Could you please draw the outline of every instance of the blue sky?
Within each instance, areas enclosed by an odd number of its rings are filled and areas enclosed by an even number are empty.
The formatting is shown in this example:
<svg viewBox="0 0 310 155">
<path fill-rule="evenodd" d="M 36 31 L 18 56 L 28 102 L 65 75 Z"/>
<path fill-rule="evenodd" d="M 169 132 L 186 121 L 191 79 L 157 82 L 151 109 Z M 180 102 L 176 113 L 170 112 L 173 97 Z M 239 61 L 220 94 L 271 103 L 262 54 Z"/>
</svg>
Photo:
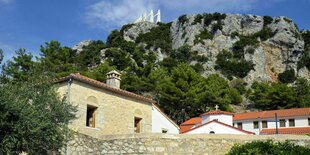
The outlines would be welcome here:
<svg viewBox="0 0 310 155">
<path fill-rule="evenodd" d="M 51 40 L 59 40 L 63 45 L 71 47 L 79 42 L 83 40 L 105 40 L 110 31 L 114 29 L 119 28 L 124 24 L 134 21 L 142 13 L 151 9 L 161 9 L 162 17 L 163 22 L 168 22 L 183 14 L 188 14 L 210 12 L 234 13 L 245 14 L 251 14 L 277 16 L 286 16 L 292 19 L 296 22 L 300 29 L 310 29 L 310 0 L 113 0 L 21 0 L 0 0 L 0 49 L 3 49 L 5 53 L 5 59 L 8 59 L 14 55 L 14 51 L 19 48 L 24 48 L 35 55 L 38 55 L 40 46 Z"/>
</svg>

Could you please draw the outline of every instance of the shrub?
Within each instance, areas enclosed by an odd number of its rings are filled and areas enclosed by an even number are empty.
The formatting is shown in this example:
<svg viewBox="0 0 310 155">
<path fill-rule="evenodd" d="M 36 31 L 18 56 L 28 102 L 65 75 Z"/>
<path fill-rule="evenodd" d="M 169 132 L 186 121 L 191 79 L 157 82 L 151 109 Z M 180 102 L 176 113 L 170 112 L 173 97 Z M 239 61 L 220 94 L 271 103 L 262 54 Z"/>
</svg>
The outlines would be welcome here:
<svg viewBox="0 0 310 155">
<path fill-rule="evenodd" d="M 224 19 L 226 18 L 226 14 L 222 14 L 217 12 L 216 13 L 210 14 L 203 14 L 204 18 L 204 24 L 205 26 L 209 26 L 213 20 L 215 20 L 219 22 Z"/>
<path fill-rule="evenodd" d="M 200 42 L 201 43 L 203 43 L 203 40 L 208 39 L 212 40 L 213 39 L 213 35 L 206 29 L 204 29 L 200 34 L 195 36 L 194 44 L 196 44 Z"/>
<path fill-rule="evenodd" d="M 251 154 L 256 155 L 260 154 L 273 155 L 290 155 L 301 154 L 299 155 L 305 154 L 309 154 L 310 150 L 310 149 L 302 146 L 296 145 L 295 144 L 288 141 L 282 142 L 274 142 L 271 140 L 269 140 L 265 142 L 263 141 L 255 141 L 246 143 L 242 145 L 238 144 L 234 145 L 231 149 L 227 154 L 228 155 L 246 155 Z"/>
<path fill-rule="evenodd" d="M 268 16 L 263 16 L 264 22 L 264 27 L 272 23 L 273 19 L 272 17 Z"/>
<path fill-rule="evenodd" d="M 180 17 L 179 15 L 178 22 L 182 25 L 187 22 L 188 22 L 188 19 L 186 15 L 181 15 Z"/>
<path fill-rule="evenodd" d="M 193 23 L 191 24 L 194 25 L 200 23 L 201 23 L 204 16 L 200 14 L 199 14 L 197 15 L 196 15 Z"/>
<path fill-rule="evenodd" d="M 243 78 L 247 75 L 250 70 L 254 69 L 254 65 L 251 61 L 247 61 L 242 58 L 235 58 L 234 54 L 224 50 L 223 51 L 219 53 L 217 57 L 215 69 L 220 70 L 227 78 L 232 79 L 233 76 L 240 77 L 238 78 Z"/>
<path fill-rule="evenodd" d="M 272 32 L 270 28 L 264 27 L 262 30 L 254 34 L 253 36 L 257 38 L 258 37 L 263 41 L 264 41 L 274 36 L 275 34 L 276 33 Z"/>
<path fill-rule="evenodd" d="M 239 33 L 235 31 L 231 33 L 231 37 L 235 38 L 240 35 L 239 34 Z"/>
<path fill-rule="evenodd" d="M 222 28 L 222 23 L 220 22 L 217 23 L 212 25 L 212 32 L 214 33 L 218 30 L 222 30 L 223 26 Z"/>
<path fill-rule="evenodd" d="M 285 83 L 291 83 L 295 81 L 296 79 L 295 73 L 294 69 L 290 69 L 285 71 L 284 72 L 279 74 L 278 79 L 280 82 Z"/>
<path fill-rule="evenodd" d="M 172 43 L 170 29 L 171 23 L 163 24 L 165 23 L 158 23 L 158 26 L 151 29 L 150 32 L 143 34 L 141 34 L 137 37 L 136 42 L 138 43 L 142 42 L 147 44 L 146 48 L 154 47 L 155 48 L 160 48 L 164 51 L 162 52 L 170 53 L 172 50 Z"/>
<path fill-rule="evenodd" d="M 233 50 L 235 57 L 239 58 L 243 58 L 245 53 L 244 48 L 247 46 L 251 46 L 255 48 L 258 47 L 259 43 L 255 37 L 251 36 L 240 36 L 240 40 L 234 43 L 233 48 Z"/>
<path fill-rule="evenodd" d="M 122 27 L 120 31 L 121 34 L 124 34 L 124 32 L 131 28 L 134 24 L 127 24 L 123 26 Z"/>
</svg>

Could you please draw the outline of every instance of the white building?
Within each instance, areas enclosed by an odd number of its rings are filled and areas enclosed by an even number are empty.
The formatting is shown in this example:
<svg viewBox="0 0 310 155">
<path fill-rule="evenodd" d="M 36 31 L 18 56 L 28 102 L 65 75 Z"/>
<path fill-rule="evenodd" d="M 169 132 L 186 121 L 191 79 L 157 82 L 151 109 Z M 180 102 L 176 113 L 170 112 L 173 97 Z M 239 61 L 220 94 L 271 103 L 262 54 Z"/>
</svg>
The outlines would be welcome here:
<svg viewBox="0 0 310 155">
<path fill-rule="evenodd" d="M 181 124 L 181 130 L 182 134 L 202 134 L 206 133 L 207 134 L 255 134 L 252 132 L 246 131 L 232 126 L 233 124 L 233 114 L 231 113 L 219 110 L 215 110 L 215 111 L 208 112 L 201 115 L 201 119 L 197 118 L 193 118 Z"/>
<path fill-rule="evenodd" d="M 278 134 L 310 134 L 310 108 L 296 108 L 294 109 L 274 110 L 257 112 L 241 113 L 235 114 L 233 118 L 233 125 L 238 128 L 244 130 L 253 132 L 258 135 L 259 134 L 276 134 L 276 124 L 278 125 Z M 278 119 L 277 123 L 275 118 L 275 114 L 277 114 Z"/>
<path fill-rule="evenodd" d="M 164 113 L 161 110 L 156 104 L 153 104 L 152 111 L 152 132 L 155 133 L 164 133 L 175 134 L 179 134 L 179 130 L 180 130 L 179 126 Z"/>
</svg>

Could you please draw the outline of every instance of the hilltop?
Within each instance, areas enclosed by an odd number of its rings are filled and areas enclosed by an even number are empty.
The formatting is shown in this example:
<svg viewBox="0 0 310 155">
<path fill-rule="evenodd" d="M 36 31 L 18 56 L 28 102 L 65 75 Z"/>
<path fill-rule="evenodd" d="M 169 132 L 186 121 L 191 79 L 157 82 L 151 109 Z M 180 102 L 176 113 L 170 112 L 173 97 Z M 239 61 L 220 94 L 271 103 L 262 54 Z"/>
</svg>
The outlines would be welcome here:
<svg viewBox="0 0 310 155">
<path fill-rule="evenodd" d="M 105 74 L 114 68 L 123 73 L 121 88 L 153 98 L 165 112 L 180 123 L 189 117 L 193 117 L 217 105 L 223 110 L 238 112 L 245 111 L 276 109 L 310 106 L 310 85 L 308 81 L 310 77 L 310 49 L 310 31 L 305 30 L 300 31 L 295 23 L 287 17 L 277 17 L 218 13 L 206 14 L 183 15 L 168 23 L 156 23 L 143 22 L 125 25 L 119 30 L 113 30 L 108 37 L 106 42 L 89 40 L 83 41 L 72 48 L 64 47 L 57 41 L 52 41 L 41 47 L 41 57 L 36 61 L 31 61 L 24 66 L 20 64 L 25 62 L 18 58 L 3 68 L 4 74 L 8 79 L 19 80 L 27 80 L 27 76 L 35 71 L 47 73 L 53 73 L 56 77 L 65 76 L 72 72 L 77 72 L 100 81 L 105 81 Z M 21 70 L 17 73 L 12 70 L 18 65 L 29 70 Z M 21 51 L 18 57 L 28 57 Z"/>
</svg>

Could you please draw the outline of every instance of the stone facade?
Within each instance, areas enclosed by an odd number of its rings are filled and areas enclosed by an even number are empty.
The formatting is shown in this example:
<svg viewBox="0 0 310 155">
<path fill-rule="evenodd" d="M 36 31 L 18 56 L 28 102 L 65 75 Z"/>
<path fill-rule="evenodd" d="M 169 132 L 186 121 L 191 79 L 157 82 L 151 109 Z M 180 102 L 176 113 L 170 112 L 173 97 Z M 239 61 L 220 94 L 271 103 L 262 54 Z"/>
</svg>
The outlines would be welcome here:
<svg viewBox="0 0 310 155">
<path fill-rule="evenodd" d="M 275 141 L 282 141 L 289 140 L 295 144 L 303 146 L 310 147 L 310 136 L 286 135 L 259 136 L 255 135 L 212 135 L 206 134 L 184 135 L 156 134 L 133 134 L 123 135 L 103 136 L 98 139 L 93 138 L 88 136 L 79 134 L 75 136 L 75 139 L 69 142 L 67 147 L 65 149 L 67 154 L 85 155 L 94 154 L 184 154 L 188 155 L 193 154 L 197 154 L 214 155 L 223 154 L 227 153 L 234 144 L 241 144 L 255 140 L 266 140 L 271 139 Z"/>
<path fill-rule="evenodd" d="M 73 80 L 70 86 L 70 92 L 68 95 L 68 82 L 66 81 L 57 84 L 58 91 L 62 96 L 66 95 L 68 99 L 71 103 L 77 107 L 76 118 L 77 119 L 73 120 L 69 126 L 73 131 L 92 136 L 93 137 L 99 137 L 103 135 L 118 134 L 129 134 L 134 133 L 134 118 L 136 117 L 141 118 L 141 133 L 152 133 L 152 104 L 147 102 L 146 102 L 110 91 L 76 80 Z M 88 106 L 94 107 L 96 108 L 94 117 L 95 123 L 95 127 L 86 127 L 87 109 Z"/>
</svg>

